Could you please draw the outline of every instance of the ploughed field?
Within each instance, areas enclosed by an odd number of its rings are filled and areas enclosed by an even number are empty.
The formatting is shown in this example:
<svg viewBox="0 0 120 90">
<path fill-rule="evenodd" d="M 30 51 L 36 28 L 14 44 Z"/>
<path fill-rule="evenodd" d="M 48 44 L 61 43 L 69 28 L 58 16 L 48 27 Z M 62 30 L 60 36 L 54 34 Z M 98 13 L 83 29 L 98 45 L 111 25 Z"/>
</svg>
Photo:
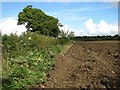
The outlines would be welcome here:
<svg viewBox="0 0 120 90">
<path fill-rule="evenodd" d="M 114 88 L 120 88 L 120 51 L 119 46 L 120 42 L 116 41 L 100 41 L 96 42 L 84 42 L 74 43 L 70 48 L 65 54 L 64 56 L 60 55 L 57 56 L 54 68 L 50 72 L 47 78 L 48 82 L 42 85 L 41 86 L 41 87 L 50 88 L 69 88 L 73 87 L 78 88 L 93 88 L 91 89 L 98 88 L 107 88 L 105 89 Z"/>
</svg>

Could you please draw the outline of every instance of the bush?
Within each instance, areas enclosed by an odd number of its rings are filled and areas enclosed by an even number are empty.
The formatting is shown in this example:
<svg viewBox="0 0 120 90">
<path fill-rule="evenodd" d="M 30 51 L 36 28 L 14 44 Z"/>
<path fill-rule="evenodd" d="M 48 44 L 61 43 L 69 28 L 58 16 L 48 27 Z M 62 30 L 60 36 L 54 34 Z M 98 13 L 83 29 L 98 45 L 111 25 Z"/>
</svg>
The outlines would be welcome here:
<svg viewBox="0 0 120 90">
<path fill-rule="evenodd" d="M 4 58 L 9 57 L 13 58 L 18 56 L 21 55 L 26 56 L 28 51 L 38 50 L 39 51 L 43 48 L 50 47 L 54 45 L 57 45 L 59 43 L 57 38 L 47 36 L 36 34 L 38 33 L 27 32 L 27 33 L 20 36 L 19 36 L 12 34 L 9 36 L 6 35 L 2 36 L 3 41 L 2 42 L 3 48 L 2 46 L 3 56 Z"/>
<path fill-rule="evenodd" d="M 10 36 L 4 35 L 2 44 L 3 44 L 2 50 L 3 52 L 3 74 L 2 72 L 3 78 L 3 90 L 7 90 L 7 89 L 11 90 L 23 88 L 26 88 L 33 85 L 40 84 L 46 82 L 46 79 L 45 79 L 50 69 L 51 71 L 52 67 L 54 64 L 56 54 L 60 52 L 62 50 L 63 46 L 63 44 L 62 46 L 57 38 L 55 38 L 51 37 L 37 34 L 38 33 L 33 33 L 29 32 L 20 36 L 15 35 L 11 34 Z"/>
</svg>

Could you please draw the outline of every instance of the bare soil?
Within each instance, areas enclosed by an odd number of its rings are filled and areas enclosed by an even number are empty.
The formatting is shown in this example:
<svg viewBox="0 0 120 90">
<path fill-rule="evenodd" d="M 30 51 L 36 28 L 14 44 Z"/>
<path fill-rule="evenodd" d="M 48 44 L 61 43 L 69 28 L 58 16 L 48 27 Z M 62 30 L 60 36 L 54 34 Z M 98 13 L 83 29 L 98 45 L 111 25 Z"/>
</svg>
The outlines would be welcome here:
<svg viewBox="0 0 120 90">
<path fill-rule="evenodd" d="M 89 89 L 102 88 L 110 89 L 111 88 L 120 88 L 120 51 L 119 46 L 120 42 L 114 41 L 109 41 L 111 42 L 106 41 L 102 42 L 84 42 L 74 43 L 71 47 L 65 54 L 64 56 L 59 55 L 57 56 L 54 68 L 50 72 L 47 78 L 48 82 L 42 85 L 45 88 L 85 88 Z"/>
</svg>

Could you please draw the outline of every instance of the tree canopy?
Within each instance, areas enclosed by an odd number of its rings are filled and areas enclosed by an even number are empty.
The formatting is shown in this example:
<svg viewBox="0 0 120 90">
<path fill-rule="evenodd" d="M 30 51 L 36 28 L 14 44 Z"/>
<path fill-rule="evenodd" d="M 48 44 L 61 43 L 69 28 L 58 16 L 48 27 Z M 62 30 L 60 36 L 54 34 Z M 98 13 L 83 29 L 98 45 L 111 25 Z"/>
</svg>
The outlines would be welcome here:
<svg viewBox="0 0 120 90">
<path fill-rule="evenodd" d="M 28 30 L 32 32 L 36 32 L 36 31 L 40 34 L 47 35 L 55 37 L 57 37 L 60 32 L 59 28 L 58 27 L 59 24 L 57 23 L 60 21 L 52 16 L 47 15 L 41 10 L 36 8 L 32 8 L 32 5 L 30 5 L 26 6 L 23 10 L 23 11 L 18 14 L 18 25 L 25 24 L 25 25 L 27 29 Z"/>
</svg>

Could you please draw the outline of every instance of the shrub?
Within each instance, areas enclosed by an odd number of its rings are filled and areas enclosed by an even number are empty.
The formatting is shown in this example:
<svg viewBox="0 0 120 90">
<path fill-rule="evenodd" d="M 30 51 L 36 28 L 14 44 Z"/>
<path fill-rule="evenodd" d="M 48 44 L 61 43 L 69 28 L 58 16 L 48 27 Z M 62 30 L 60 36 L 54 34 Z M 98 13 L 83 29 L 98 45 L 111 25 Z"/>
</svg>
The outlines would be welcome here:
<svg viewBox="0 0 120 90">
<path fill-rule="evenodd" d="M 5 35 L 3 37 L 3 57 L 3 74 L 2 72 L 3 78 L 3 88 L 1 89 L 5 90 L 9 89 L 10 90 L 14 90 L 22 88 L 26 88 L 33 85 L 40 84 L 46 82 L 46 80 L 45 78 L 50 70 L 52 69 L 52 67 L 54 64 L 56 54 L 60 52 L 62 50 L 63 46 L 62 46 L 57 38 L 50 37 L 42 35 L 35 33 L 27 32 L 29 33 L 24 34 L 20 36 L 12 35 L 9 36 Z M 11 41 L 8 41 L 9 40 Z"/>
</svg>

